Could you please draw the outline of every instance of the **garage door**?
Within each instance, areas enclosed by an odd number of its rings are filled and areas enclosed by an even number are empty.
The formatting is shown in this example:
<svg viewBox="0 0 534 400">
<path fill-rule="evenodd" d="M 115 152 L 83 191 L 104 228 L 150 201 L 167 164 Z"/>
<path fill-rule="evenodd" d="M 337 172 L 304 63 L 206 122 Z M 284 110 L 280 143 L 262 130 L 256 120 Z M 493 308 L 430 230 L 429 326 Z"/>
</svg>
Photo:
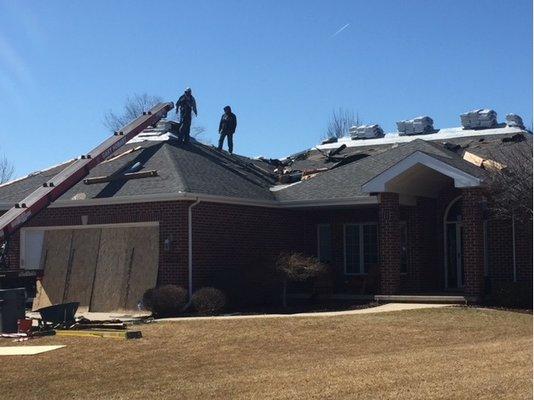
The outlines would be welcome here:
<svg viewBox="0 0 534 400">
<path fill-rule="evenodd" d="M 80 302 L 80 311 L 105 312 L 123 310 L 135 310 L 145 290 L 156 285 L 159 253 L 159 226 L 153 226 L 103 227 L 93 228 L 44 230 L 40 252 L 35 249 L 24 248 L 24 254 L 33 254 L 40 253 L 40 264 L 44 275 L 34 302 L 34 310 L 48 305 L 74 301 Z M 40 241 L 30 240 L 24 246 L 34 246 Z"/>
</svg>

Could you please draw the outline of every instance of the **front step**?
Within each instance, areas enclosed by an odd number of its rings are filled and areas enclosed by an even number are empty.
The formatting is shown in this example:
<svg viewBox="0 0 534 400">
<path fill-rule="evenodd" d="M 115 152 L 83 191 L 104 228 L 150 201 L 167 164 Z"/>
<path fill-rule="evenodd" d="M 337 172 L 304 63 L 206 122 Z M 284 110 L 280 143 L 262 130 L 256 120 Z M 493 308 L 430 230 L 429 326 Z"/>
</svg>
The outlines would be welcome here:
<svg viewBox="0 0 534 400">
<path fill-rule="evenodd" d="M 469 301 L 465 296 L 457 295 L 375 295 L 374 297 L 375 301 L 380 302 L 410 303 L 431 303 L 454 304 L 465 304 Z"/>
</svg>

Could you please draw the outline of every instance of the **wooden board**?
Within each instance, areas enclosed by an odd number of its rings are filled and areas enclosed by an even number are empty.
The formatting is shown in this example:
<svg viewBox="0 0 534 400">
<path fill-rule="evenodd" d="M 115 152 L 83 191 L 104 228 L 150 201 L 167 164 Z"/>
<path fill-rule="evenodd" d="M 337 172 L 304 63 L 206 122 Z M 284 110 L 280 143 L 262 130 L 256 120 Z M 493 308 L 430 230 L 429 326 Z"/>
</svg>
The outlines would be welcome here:
<svg viewBox="0 0 534 400">
<path fill-rule="evenodd" d="M 72 230 L 53 230 L 45 232 L 43 239 L 43 247 L 41 259 L 41 264 L 43 267 L 43 273 L 42 286 L 35 299 L 33 308 L 36 309 L 49 305 L 48 303 L 57 304 L 62 302 L 70 259 L 72 236 Z"/>
<path fill-rule="evenodd" d="M 121 308 L 121 301 L 123 294 L 124 287 L 123 283 L 128 256 L 128 228 L 103 228 L 101 234 L 100 245 L 91 301 L 89 310 L 92 312 L 100 312 L 117 310 Z"/>
<path fill-rule="evenodd" d="M 123 296 L 122 307 L 126 310 L 130 310 L 137 309 L 137 305 L 146 290 L 155 286 L 157 282 L 157 278 L 159 254 L 159 228 L 155 226 L 153 227 L 129 228 L 129 247 L 126 274 L 124 278 L 125 287 L 123 291 Z"/>
<path fill-rule="evenodd" d="M 79 311 L 106 312 L 128 310 L 135 310 L 145 291 L 156 285 L 159 255 L 159 228 L 155 226 L 145 227 L 111 228 L 95 228 L 68 230 L 53 230 L 45 232 L 43 240 L 42 263 L 44 267 L 42 284 L 38 285 L 33 310 L 54 304 L 76 301 L 80 303 Z"/>
<path fill-rule="evenodd" d="M 92 228 L 94 229 L 83 229 L 73 230 L 71 253 L 70 272 L 67 276 L 64 295 L 63 302 L 79 302 L 80 304 L 78 311 L 83 312 L 88 310 L 92 291 L 101 237 L 101 229 Z"/>
</svg>

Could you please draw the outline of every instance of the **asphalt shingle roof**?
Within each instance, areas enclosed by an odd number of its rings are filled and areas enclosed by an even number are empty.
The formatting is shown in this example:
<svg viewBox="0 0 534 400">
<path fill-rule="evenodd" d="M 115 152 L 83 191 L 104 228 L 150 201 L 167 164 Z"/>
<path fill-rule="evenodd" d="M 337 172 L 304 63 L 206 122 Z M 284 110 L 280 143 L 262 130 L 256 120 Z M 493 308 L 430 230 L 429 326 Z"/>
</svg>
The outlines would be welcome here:
<svg viewBox="0 0 534 400">
<path fill-rule="evenodd" d="M 346 148 L 338 155 L 343 156 L 366 155 L 364 157 L 343 165 L 325 161 L 324 151 L 311 150 L 291 164 L 292 170 L 300 170 L 326 167 L 330 169 L 311 178 L 277 190 L 270 190 L 276 183 L 273 165 L 265 161 L 219 152 L 214 147 L 192 142 L 188 147 L 181 147 L 174 140 L 130 143 L 117 151 L 115 156 L 137 147 L 141 148 L 103 163 L 93 169 L 88 177 L 106 176 L 125 171 L 137 162 L 142 164 L 142 171 L 157 170 L 158 176 L 94 184 L 78 183 L 62 196 L 60 200 L 104 198 L 180 193 L 190 193 L 259 200 L 285 201 L 320 200 L 337 199 L 367 196 L 361 189 L 362 185 L 418 150 L 476 177 L 484 178 L 486 171 L 462 159 L 465 150 L 487 159 L 498 150 L 513 151 L 514 142 L 503 143 L 503 139 L 513 137 L 512 133 L 482 136 L 449 138 L 445 140 L 426 140 L 416 139 L 410 142 L 377 144 Z M 66 163 L 31 175 L 8 184 L 0 185 L 0 203 L 16 203 L 70 164 Z M 532 142 L 531 134 L 526 134 L 528 141 Z"/>
<path fill-rule="evenodd" d="M 274 196 L 269 189 L 275 182 L 274 176 L 257 168 L 258 160 L 254 163 L 245 157 L 239 157 L 219 152 L 208 146 L 198 143 L 192 143 L 185 147 L 180 146 L 173 140 L 161 142 L 147 142 L 129 144 L 116 151 L 115 156 L 140 145 L 141 149 L 122 156 L 114 160 L 103 162 L 92 170 L 88 177 L 108 176 L 119 171 L 125 171 L 139 161 L 143 166 L 140 171 L 157 170 L 158 176 L 93 184 L 87 184 L 81 181 L 61 196 L 59 200 L 68 200 L 75 196 L 88 199 L 178 193 L 183 192 L 264 200 L 274 200 Z M 18 202 L 71 163 L 69 162 L 57 167 L 31 175 L 28 177 L 0 187 L 0 202 Z"/>
</svg>

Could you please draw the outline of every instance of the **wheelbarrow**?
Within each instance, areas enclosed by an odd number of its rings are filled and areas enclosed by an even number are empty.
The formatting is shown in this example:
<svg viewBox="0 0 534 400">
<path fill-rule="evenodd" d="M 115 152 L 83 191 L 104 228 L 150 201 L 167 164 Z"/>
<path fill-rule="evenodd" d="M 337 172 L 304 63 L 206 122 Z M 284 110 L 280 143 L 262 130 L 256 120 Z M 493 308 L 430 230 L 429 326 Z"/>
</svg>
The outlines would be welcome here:
<svg viewBox="0 0 534 400">
<path fill-rule="evenodd" d="M 79 306 L 79 302 L 70 302 L 66 303 L 58 304 L 38 309 L 39 310 L 35 310 L 40 313 L 41 319 L 45 326 L 49 325 L 53 328 L 68 328 L 75 323 L 75 314 Z"/>
</svg>

